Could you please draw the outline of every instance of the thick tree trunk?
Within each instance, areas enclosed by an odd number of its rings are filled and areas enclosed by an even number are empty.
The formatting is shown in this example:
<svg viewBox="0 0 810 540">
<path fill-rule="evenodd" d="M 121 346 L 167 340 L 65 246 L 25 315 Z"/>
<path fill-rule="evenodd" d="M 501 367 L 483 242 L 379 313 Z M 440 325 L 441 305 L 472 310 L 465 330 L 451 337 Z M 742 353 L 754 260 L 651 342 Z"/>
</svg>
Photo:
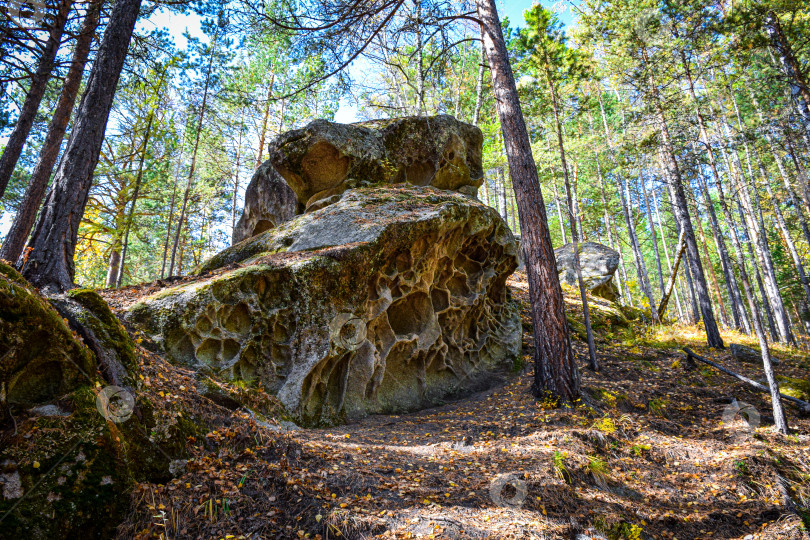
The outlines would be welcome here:
<svg viewBox="0 0 810 540">
<path fill-rule="evenodd" d="M 691 272 L 709 346 L 717 348 L 725 348 L 717 326 L 709 297 L 707 285 L 688 208 L 688 205 L 678 164 L 657 87 L 651 75 L 650 77 L 650 90 L 653 103 L 656 109 L 664 154 L 664 162 L 667 172 L 668 179 L 672 186 L 674 198 L 674 207 L 677 219 L 684 231 L 687 250 L 687 259 Z M 646 51 L 642 50 L 646 61 Z"/>
<path fill-rule="evenodd" d="M 768 11 L 764 21 L 764 27 L 769 37 L 771 46 L 775 51 L 786 77 L 792 98 L 799 113 L 802 126 L 804 131 L 803 136 L 810 146 L 810 88 L 803 78 L 802 69 L 784 33 L 778 18 L 773 11 Z"/>
<path fill-rule="evenodd" d="M 53 21 L 50 27 L 47 40 L 43 48 L 36 70 L 31 78 L 31 82 L 17 120 L 0 157 L 0 199 L 3 196 L 26 142 L 53 70 L 56 56 L 61 43 L 64 30 L 72 4 L 72 0 L 61 0 L 57 6 Z"/>
<path fill-rule="evenodd" d="M 515 191 L 527 263 L 526 268 L 529 282 L 535 350 L 535 374 L 534 391 L 537 396 L 547 395 L 572 404 L 580 396 L 580 378 L 570 341 L 562 292 L 559 281 L 545 210 L 545 206 L 515 83 L 494 0 L 476 0 L 477 12 L 482 23 L 484 44 L 491 72 L 497 110 L 503 130 L 508 161 Z"/>
<path fill-rule="evenodd" d="M 115 92 L 142 0 L 117 0 L 114 6 L 78 109 L 73 129 L 49 194 L 29 244 L 33 248 L 23 273 L 30 282 L 41 288 L 51 286 L 63 290 L 73 287 L 75 249 L 79 225 L 83 216 Z"/>
<path fill-rule="evenodd" d="M 103 0 L 95 0 L 88 5 L 86 14 L 74 48 L 73 57 L 69 68 L 51 121 L 36 164 L 24 196 L 0 251 L 0 258 L 15 263 L 20 256 L 36 219 L 37 213 L 42 203 L 73 110 L 94 35 L 98 24 L 100 7 Z"/>
</svg>

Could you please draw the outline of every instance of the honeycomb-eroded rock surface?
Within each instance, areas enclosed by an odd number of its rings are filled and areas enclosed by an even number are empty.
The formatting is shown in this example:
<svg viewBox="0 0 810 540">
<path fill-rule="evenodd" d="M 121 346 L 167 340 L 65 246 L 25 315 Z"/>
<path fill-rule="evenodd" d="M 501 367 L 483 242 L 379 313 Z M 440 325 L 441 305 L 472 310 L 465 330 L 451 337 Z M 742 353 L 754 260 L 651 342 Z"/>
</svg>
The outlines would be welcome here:
<svg viewBox="0 0 810 540">
<path fill-rule="evenodd" d="M 354 225 L 351 240 L 364 228 L 374 231 L 366 240 L 343 244 L 338 233 L 329 245 L 306 251 L 250 254 L 246 259 L 232 254 L 226 260 L 240 259 L 244 267 L 165 291 L 131 308 L 128 319 L 144 328 L 161 343 L 173 361 L 236 378 L 259 381 L 276 394 L 294 416 L 308 423 L 333 422 L 370 413 L 403 411 L 433 405 L 450 396 L 488 386 L 512 365 L 520 349 L 520 319 L 504 282 L 517 265 L 514 239 L 495 211 L 464 196 L 427 188 L 397 186 L 351 192 L 335 205 L 301 217 L 257 237 L 263 245 L 276 245 L 277 235 L 283 236 L 280 244 L 295 245 L 296 230 L 313 234 L 313 227 L 340 232 L 333 219 Z"/>
</svg>

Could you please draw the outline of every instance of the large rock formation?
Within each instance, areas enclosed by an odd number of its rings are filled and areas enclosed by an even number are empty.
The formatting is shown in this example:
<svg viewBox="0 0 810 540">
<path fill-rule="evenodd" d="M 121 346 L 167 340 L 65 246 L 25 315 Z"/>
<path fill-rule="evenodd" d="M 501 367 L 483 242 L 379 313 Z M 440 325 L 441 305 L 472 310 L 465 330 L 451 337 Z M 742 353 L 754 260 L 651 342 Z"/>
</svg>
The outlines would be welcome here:
<svg viewBox="0 0 810 540">
<path fill-rule="evenodd" d="M 585 287 L 593 294 L 615 302 L 619 296 L 618 288 L 613 278 L 619 263 L 619 253 L 604 245 L 593 242 L 583 242 L 578 244 L 579 248 L 580 267 Z M 574 287 L 578 287 L 577 275 L 574 266 L 574 259 L 573 242 L 554 250 L 560 281 Z"/>
<path fill-rule="evenodd" d="M 457 393 L 493 383 L 493 372 L 510 368 L 520 349 L 521 323 L 505 283 L 517 265 L 516 242 L 496 211 L 460 194 L 429 188 L 398 185 L 347 191 L 337 203 L 299 217 L 225 250 L 204 266 L 203 272 L 217 271 L 198 280 L 159 293 L 130 308 L 127 319 L 145 330 L 178 363 L 240 379 L 256 379 L 276 394 L 292 415 L 305 422 L 330 422 L 371 413 L 399 411 L 428 406 Z"/>
<path fill-rule="evenodd" d="M 475 196 L 483 180 L 482 155 L 482 133 L 477 127 L 463 123 L 450 116 L 443 115 L 432 117 L 410 117 L 391 120 L 380 120 L 347 125 L 317 119 L 303 128 L 282 134 L 270 144 L 270 160 L 295 193 L 299 202 L 310 212 L 333 202 L 347 189 L 363 186 L 402 183 L 452 190 Z"/>
<path fill-rule="evenodd" d="M 246 190 L 244 211 L 233 232 L 232 240 L 234 244 L 263 232 L 291 219 L 298 213 L 298 202 L 295 194 L 275 169 L 270 161 L 265 161 L 255 172 Z"/>
<path fill-rule="evenodd" d="M 90 350 L 79 341 L 60 315 L 41 294 L 12 268 L 0 262 L 0 421 L 5 419 L 9 406 L 28 407 L 59 397 L 82 385 L 89 383 L 88 374 L 95 373 L 95 360 Z"/>
</svg>

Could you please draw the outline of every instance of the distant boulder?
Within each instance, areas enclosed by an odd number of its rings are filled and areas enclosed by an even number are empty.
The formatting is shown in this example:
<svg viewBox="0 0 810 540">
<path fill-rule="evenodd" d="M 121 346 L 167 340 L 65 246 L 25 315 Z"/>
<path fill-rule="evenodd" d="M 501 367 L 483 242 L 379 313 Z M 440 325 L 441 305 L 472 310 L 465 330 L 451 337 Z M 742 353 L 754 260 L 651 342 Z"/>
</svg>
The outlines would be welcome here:
<svg viewBox="0 0 810 540">
<path fill-rule="evenodd" d="M 614 280 L 614 276 L 619 264 L 619 253 L 611 248 L 595 242 L 580 242 L 579 247 L 579 255 L 581 272 L 585 286 L 592 294 L 615 302 L 619 296 L 618 288 Z M 577 277 L 574 265 L 574 257 L 573 242 L 554 250 L 560 281 L 574 287 L 578 287 Z"/>
<path fill-rule="evenodd" d="M 752 348 L 738 344 L 729 344 L 729 350 L 735 359 L 741 362 L 755 364 L 762 364 L 762 357 L 761 352 Z M 779 359 L 772 356 L 771 359 L 772 364 L 776 365 L 780 363 Z"/>
<path fill-rule="evenodd" d="M 233 232 L 232 243 L 237 243 L 273 228 L 293 218 L 298 213 L 298 202 L 295 194 L 275 169 L 270 161 L 265 161 L 255 172 L 247 188 L 243 213 Z"/>
</svg>

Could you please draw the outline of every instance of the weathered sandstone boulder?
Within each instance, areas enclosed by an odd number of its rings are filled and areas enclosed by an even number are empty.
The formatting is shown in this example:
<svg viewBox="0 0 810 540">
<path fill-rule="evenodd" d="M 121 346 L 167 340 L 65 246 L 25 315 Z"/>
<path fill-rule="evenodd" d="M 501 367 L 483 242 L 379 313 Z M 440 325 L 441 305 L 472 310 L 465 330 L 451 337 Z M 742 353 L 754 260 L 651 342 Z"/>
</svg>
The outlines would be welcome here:
<svg viewBox="0 0 810 540">
<path fill-rule="evenodd" d="M 291 219 L 298 213 L 298 202 L 295 194 L 275 169 L 270 161 L 265 161 L 255 172 L 246 190 L 244 211 L 233 232 L 232 240 L 234 244 L 263 232 Z"/>
<path fill-rule="evenodd" d="M 314 121 L 303 128 L 282 134 L 270 144 L 270 160 L 295 193 L 299 202 L 311 211 L 332 203 L 346 190 L 363 186 L 402 183 L 459 191 L 474 197 L 483 180 L 482 155 L 483 135 L 477 127 L 461 122 L 450 116 L 442 115 L 433 117 L 411 117 L 389 120 L 379 120 L 347 125 L 321 120 Z"/>
<path fill-rule="evenodd" d="M 618 288 L 613 278 L 619 263 L 619 253 L 604 245 L 593 242 L 583 242 L 578 244 L 581 272 L 586 289 L 595 295 L 615 302 L 619 295 Z M 560 281 L 574 287 L 578 287 L 577 277 L 574 266 L 574 259 L 573 242 L 554 250 Z"/>
<path fill-rule="evenodd" d="M 462 194 L 404 185 L 347 191 L 337 203 L 303 215 L 226 250 L 204 265 L 205 274 L 197 281 L 165 290 L 130 308 L 126 319 L 142 328 L 163 347 L 172 361 L 238 379 L 257 380 L 274 393 L 294 417 L 303 422 L 333 422 L 370 413 L 402 411 L 433 405 L 451 395 L 492 384 L 500 370 L 510 369 L 520 350 L 521 321 L 504 282 L 517 266 L 516 242 L 497 212 Z"/>
</svg>

